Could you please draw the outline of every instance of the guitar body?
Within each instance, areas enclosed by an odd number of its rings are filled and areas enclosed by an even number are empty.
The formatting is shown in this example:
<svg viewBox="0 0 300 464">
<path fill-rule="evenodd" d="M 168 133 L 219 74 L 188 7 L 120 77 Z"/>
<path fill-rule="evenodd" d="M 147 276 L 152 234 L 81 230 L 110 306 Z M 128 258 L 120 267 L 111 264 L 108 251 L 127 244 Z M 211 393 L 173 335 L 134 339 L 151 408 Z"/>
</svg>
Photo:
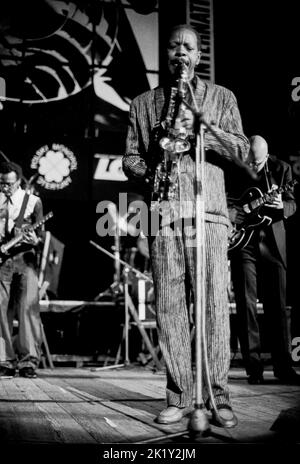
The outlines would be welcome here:
<svg viewBox="0 0 300 464">
<path fill-rule="evenodd" d="M 244 248 L 249 242 L 255 230 L 255 229 L 264 227 L 269 225 L 272 223 L 272 219 L 268 216 L 259 214 L 261 207 L 267 202 L 272 200 L 274 197 L 284 189 L 274 189 L 264 195 L 258 187 L 253 187 L 248 189 L 247 189 L 241 197 L 237 199 L 228 199 L 228 201 L 240 207 L 246 215 L 244 221 L 240 224 L 234 224 L 228 239 L 228 251 L 229 255 L 234 250 Z"/>
<path fill-rule="evenodd" d="M 249 214 L 254 211 L 265 203 L 264 196 L 264 195 L 261 190 L 257 187 L 252 187 L 248 189 L 247 189 L 240 198 L 234 199 L 236 198 L 229 198 L 228 201 L 240 207 L 244 210 L 245 213 Z"/>
<path fill-rule="evenodd" d="M 49 219 L 54 215 L 51 211 L 39 221 L 32 225 L 26 225 L 22 228 L 19 228 L 13 232 L 16 235 L 7 242 L 0 245 L 0 264 L 2 264 L 10 257 L 18 253 L 18 250 L 14 248 L 24 240 L 24 236 L 26 232 L 31 232 L 37 229 Z M 13 250 L 10 253 L 9 250 Z"/>
<path fill-rule="evenodd" d="M 245 214 L 245 218 L 241 224 L 234 224 L 228 239 L 228 253 L 229 253 L 236 249 L 245 247 L 249 242 L 253 234 L 255 229 L 270 225 L 272 223 L 272 219 L 268 216 L 259 215 L 261 207 L 267 203 L 271 203 L 278 194 L 285 192 L 292 191 L 294 186 L 298 181 L 293 180 L 280 187 L 274 186 L 266 193 L 262 193 L 260 189 L 256 187 L 252 187 L 246 190 L 240 198 L 236 199 L 228 197 L 228 204 L 242 209 Z"/>
<path fill-rule="evenodd" d="M 228 253 L 229 253 L 236 249 L 241 249 L 245 247 L 249 242 L 256 228 L 267 226 L 271 224 L 272 220 L 270 217 L 266 216 L 255 215 L 255 216 L 251 222 L 247 223 L 244 222 L 240 227 L 235 226 L 232 230 L 228 239 Z"/>
</svg>

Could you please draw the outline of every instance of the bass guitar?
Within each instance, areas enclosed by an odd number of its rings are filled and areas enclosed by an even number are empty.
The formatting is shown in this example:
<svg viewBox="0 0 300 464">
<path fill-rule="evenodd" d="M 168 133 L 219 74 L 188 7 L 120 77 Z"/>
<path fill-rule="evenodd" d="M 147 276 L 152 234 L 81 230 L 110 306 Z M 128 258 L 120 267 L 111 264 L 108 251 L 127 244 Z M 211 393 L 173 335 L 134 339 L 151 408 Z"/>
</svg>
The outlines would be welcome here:
<svg viewBox="0 0 300 464">
<path fill-rule="evenodd" d="M 229 253 L 236 249 L 244 248 L 249 242 L 256 228 L 271 225 L 272 220 L 269 216 L 260 214 L 261 207 L 267 203 L 271 203 L 275 199 L 278 194 L 292 190 L 297 181 L 294 180 L 289 182 L 285 185 L 280 187 L 274 186 L 271 190 L 266 193 L 262 193 L 260 189 L 256 187 L 252 187 L 245 191 L 243 195 L 238 199 L 228 198 L 229 203 L 242 209 L 243 213 L 245 213 L 245 219 L 239 224 L 233 224 L 233 227 L 229 235 L 228 242 L 228 251 Z"/>
<path fill-rule="evenodd" d="M 7 258 L 8 260 L 9 255 L 8 251 L 14 247 L 19 243 L 23 241 L 24 237 L 25 234 L 33 231 L 40 227 L 42 225 L 53 216 L 53 212 L 49 212 L 48 214 L 44 216 L 41 220 L 32 225 L 26 225 L 19 229 L 17 235 L 5 243 L 3 243 L 0 247 L 0 264 L 4 262 Z"/>
</svg>

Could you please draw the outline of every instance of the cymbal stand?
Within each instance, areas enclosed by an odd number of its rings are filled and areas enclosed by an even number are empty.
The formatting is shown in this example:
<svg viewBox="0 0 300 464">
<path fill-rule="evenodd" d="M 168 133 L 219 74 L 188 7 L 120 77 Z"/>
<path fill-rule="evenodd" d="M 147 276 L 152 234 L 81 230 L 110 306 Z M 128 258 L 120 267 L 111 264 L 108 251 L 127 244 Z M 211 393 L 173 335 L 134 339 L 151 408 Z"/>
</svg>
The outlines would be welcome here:
<svg viewBox="0 0 300 464">
<path fill-rule="evenodd" d="M 123 273 L 124 277 L 124 297 L 125 301 L 124 304 L 125 316 L 124 331 L 123 338 L 125 338 L 125 349 L 124 366 L 128 366 L 130 364 L 129 357 L 129 315 L 128 311 L 129 305 L 129 280 L 128 276 L 129 272 L 129 268 L 126 266 L 124 269 Z"/>
<path fill-rule="evenodd" d="M 121 281 L 120 258 L 120 253 L 121 249 L 120 242 L 120 232 L 118 220 L 115 225 L 114 244 L 113 248 L 114 254 L 114 273 L 113 282 L 104 292 L 100 292 L 94 299 L 94 301 L 98 301 L 100 299 L 104 297 L 109 296 L 113 298 L 117 297 L 121 292 L 122 294 Z"/>
<path fill-rule="evenodd" d="M 120 253 L 121 249 L 120 242 L 120 230 L 118 222 L 118 220 L 115 226 L 115 234 L 114 236 L 115 240 L 114 249 L 115 261 L 114 259 L 115 268 L 114 281 L 120 283 L 121 272 L 120 271 L 121 268 L 120 263 Z"/>
</svg>

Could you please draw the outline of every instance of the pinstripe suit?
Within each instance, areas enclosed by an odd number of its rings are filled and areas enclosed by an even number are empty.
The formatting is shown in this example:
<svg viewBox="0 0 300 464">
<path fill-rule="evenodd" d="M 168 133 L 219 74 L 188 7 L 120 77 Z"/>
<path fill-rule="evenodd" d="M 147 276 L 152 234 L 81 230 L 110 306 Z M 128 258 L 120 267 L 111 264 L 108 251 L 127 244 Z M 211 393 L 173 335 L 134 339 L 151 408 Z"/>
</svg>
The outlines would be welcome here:
<svg viewBox="0 0 300 464">
<path fill-rule="evenodd" d="M 170 227 L 174 219 L 192 219 L 195 215 L 194 156 L 193 149 L 183 154 L 178 162 L 179 179 L 175 200 L 171 200 L 165 205 L 161 228 L 149 238 L 150 250 L 156 299 L 157 322 L 160 344 L 167 368 L 167 404 L 182 407 L 191 405 L 193 397 L 193 384 L 189 313 L 187 307 L 187 283 L 193 289 L 195 277 L 195 249 L 191 232 L 192 225 L 183 225 L 179 231 Z M 230 166 L 228 153 L 211 133 L 205 133 L 206 160 L 205 167 L 205 236 L 206 244 L 207 338 L 210 369 L 213 389 L 217 404 L 229 404 L 227 377 L 230 361 L 229 328 L 229 318 L 227 296 L 227 238 L 228 216 L 224 183 L 224 165 Z M 123 168 L 128 177 L 142 181 L 155 164 L 159 162 L 160 153 L 158 147 L 152 143 L 152 136 L 162 119 L 167 101 L 167 89 L 158 88 L 140 95 L 132 102 L 130 112 L 130 122 L 127 138 L 126 153 L 123 158 Z M 194 78 L 193 82 L 196 100 L 207 121 L 213 122 L 215 131 L 230 147 L 234 155 L 244 160 L 249 150 L 248 140 L 243 134 L 241 120 L 235 97 L 231 92 L 223 87 L 205 83 L 198 78 Z M 208 400 L 206 392 L 204 401 Z"/>
</svg>

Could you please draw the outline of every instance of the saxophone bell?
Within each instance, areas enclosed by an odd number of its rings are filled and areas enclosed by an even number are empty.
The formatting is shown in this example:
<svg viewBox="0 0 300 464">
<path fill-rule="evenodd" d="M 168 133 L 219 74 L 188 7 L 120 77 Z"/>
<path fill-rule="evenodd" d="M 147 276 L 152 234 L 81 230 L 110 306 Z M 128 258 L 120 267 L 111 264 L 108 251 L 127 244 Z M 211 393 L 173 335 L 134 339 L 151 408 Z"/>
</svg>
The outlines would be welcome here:
<svg viewBox="0 0 300 464">
<path fill-rule="evenodd" d="M 174 147 L 174 140 L 171 138 L 166 136 L 161 138 L 159 143 L 160 147 L 164 150 L 171 151 L 173 151 Z"/>
<path fill-rule="evenodd" d="M 191 146 L 190 142 L 186 139 L 186 135 L 184 134 L 179 134 L 175 140 L 174 148 L 175 152 L 176 153 L 180 153 L 185 152 L 189 150 Z"/>
<path fill-rule="evenodd" d="M 178 133 L 176 137 L 177 138 L 171 137 L 162 137 L 160 140 L 159 144 L 162 149 L 172 153 L 177 154 L 185 152 L 189 150 L 190 148 L 190 143 L 186 138 L 186 137 L 185 133 Z"/>
</svg>

